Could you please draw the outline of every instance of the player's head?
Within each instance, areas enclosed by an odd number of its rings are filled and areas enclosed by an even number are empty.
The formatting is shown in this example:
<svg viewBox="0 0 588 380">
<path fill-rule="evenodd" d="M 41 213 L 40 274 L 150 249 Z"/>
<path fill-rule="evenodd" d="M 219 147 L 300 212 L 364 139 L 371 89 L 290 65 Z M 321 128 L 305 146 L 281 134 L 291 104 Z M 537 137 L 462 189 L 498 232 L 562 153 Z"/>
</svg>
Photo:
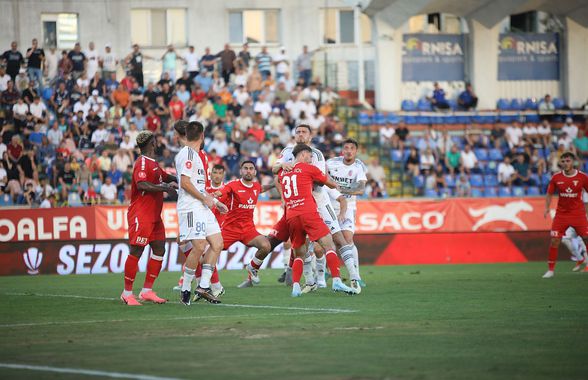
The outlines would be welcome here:
<svg viewBox="0 0 588 380">
<path fill-rule="evenodd" d="M 573 169 L 575 160 L 576 158 L 575 154 L 569 151 L 565 151 L 560 157 L 560 164 L 563 170 L 566 171 L 570 171 Z"/>
<path fill-rule="evenodd" d="M 309 144 L 311 140 L 312 134 L 311 128 L 309 125 L 305 124 L 299 124 L 295 129 L 295 139 L 296 143 L 301 144 Z"/>
<path fill-rule="evenodd" d="M 240 165 L 240 172 L 242 179 L 246 180 L 247 181 L 251 181 L 255 178 L 257 173 L 256 168 L 256 167 L 253 161 L 249 160 L 244 160 Z"/>
<path fill-rule="evenodd" d="M 155 150 L 155 139 L 153 133 L 150 131 L 144 130 L 139 133 L 136 138 L 136 144 L 140 149 L 142 154 L 146 154 Z"/>
<path fill-rule="evenodd" d="M 184 120 L 178 120 L 174 125 L 174 130 L 178 138 L 182 143 L 185 142 L 186 136 L 186 127 L 188 124 L 188 122 Z"/>
<path fill-rule="evenodd" d="M 355 139 L 349 138 L 344 141 L 343 140 L 342 149 L 342 153 L 345 161 L 349 162 L 355 160 L 358 148 L 358 143 Z"/>
<path fill-rule="evenodd" d="M 187 124 L 185 128 L 186 132 L 186 137 L 187 141 L 192 142 L 197 142 L 201 140 L 203 136 L 204 127 L 203 126 L 199 121 L 192 121 Z"/>
<path fill-rule="evenodd" d="M 292 153 L 296 160 L 300 162 L 311 163 L 312 161 L 312 149 L 308 145 L 298 143 L 293 149 Z"/>
<path fill-rule="evenodd" d="M 223 165 L 219 164 L 215 164 L 212 168 L 211 173 L 211 180 L 212 182 L 215 186 L 219 186 L 222 182 L 225 176 L 225 168 Z"/>
</svg>

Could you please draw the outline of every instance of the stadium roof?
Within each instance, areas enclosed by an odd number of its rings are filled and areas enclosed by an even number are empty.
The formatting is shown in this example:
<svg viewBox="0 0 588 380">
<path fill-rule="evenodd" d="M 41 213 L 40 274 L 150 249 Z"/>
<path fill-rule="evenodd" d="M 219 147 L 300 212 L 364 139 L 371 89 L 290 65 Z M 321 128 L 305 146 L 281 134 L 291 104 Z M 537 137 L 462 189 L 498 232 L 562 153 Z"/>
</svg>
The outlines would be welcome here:
<svg viewBox="0 0 588 380">
<path fill-rule="evenodd" d="M 386 20 L 394 27 L 399 27 L 409 18 L 417 14 L 442 13 L 449 13 L 469 19 L 474 19 L 490 29 L 509 15 L 535 10 L 548 12 L 555 15 L 569 17 L 584 27 L 588 27 L 588 1 L 584 0 L 370 0 L 362 0 L 362 5 L 368 4 L 363 7 L 365 13 L 371 16 L 378 14 Z"/>
</svg>

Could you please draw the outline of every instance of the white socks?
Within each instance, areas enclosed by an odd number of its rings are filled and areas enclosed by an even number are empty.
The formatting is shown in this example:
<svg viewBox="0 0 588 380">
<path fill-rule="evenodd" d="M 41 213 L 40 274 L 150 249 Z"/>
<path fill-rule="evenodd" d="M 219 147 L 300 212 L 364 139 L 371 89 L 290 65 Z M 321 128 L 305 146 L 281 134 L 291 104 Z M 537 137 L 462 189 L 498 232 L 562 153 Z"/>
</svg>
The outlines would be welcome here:
<svg viewBox="0 0 588 380">
<path fill-rule="evenodd" d="M 185 267 L 183 276 L 182 291 L 191 290 L 191 285 L 193 278 L 194 280 L 195 273 L 195 269 L 191 269 L 187 267 Z"/>
<path fill-rule="evenodd" d="M 206 289 L 206 288 L 210 288 L 210 282 L 212 274 L 214 269 L 212 265 L 208 264 L 202 264 L 202 272 L 200 280 L 199 287 Z"/>
</svg>

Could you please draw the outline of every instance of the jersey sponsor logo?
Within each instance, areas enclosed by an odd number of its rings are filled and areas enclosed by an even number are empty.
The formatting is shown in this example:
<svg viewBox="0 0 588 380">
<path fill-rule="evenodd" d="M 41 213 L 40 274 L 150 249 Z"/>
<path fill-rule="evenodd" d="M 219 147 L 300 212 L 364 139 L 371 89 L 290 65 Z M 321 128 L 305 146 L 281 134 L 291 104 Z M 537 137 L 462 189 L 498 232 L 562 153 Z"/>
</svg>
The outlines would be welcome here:
<svg viewBox="0 0 588 380">
<path fill-rule="evenodd" d="M 472 226 L 472 231 L 476 231 L 484 225 L 495 222 L 509 222 L 518 226 L 523 230 L 527 230 L 528 229 L 525 223 L 519 218 L 518 214 L 521 212 L 532 212 L 533 208 L 529 203 L 522 201 L 515 201 L 507 203 L 503 206 L 495 205 L 486 207 L 479 209 L 473 209 L 471 208 L 468 210 L 470 215 L 475 218 L 482 217 Z"/>
<path fill-rule="evenodd" d="M 41 265 L 43 258 L 43 253 L 39 251 L 36 247 L 30 247 L 27 251 L 23 253 L 23 259 L 25 264 L 27 268 L 27 273 L 30 275 L 35 275 L 39 274 L 39 269 Z"/>
<path fill-rule="evenodd" d="M 141 179 L 146 179 L 147 176 L 145 172 L 143 171 L 141 171 L 138 173 L 138 177 Z"/>
<path fill-rule="evenodd" d="M 250 197 L 247 201 L 247 202 L 250 206 L 253 202 L 253 199 Z"/>
</svg>

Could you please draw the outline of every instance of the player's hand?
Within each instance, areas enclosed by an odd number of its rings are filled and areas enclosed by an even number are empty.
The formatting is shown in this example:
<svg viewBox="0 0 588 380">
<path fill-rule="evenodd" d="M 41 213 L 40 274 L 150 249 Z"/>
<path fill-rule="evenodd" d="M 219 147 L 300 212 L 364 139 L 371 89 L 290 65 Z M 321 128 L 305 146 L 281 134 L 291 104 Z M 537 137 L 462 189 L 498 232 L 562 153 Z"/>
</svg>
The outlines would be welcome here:
<svg viewBox="0 0 588 380">
<path fill-rule="evenodd" d="M 282 163 L 282 165 L 281 166 L 283 171 L 288 172 L 292 170 L 294 166 L 292 163 Z"/>
<path fill-rule="evenodd" d="M 341 213 L 340 215 L 339 213 L 338 220 L 341 225 L 342 223 L 343 225 L 343 223 L 345 220 L 345 213 Z"/>
<path fill-rule="evenodd" d="M 213 209 L 215 205 L 214 202 L 214 198 L 208 195 L 205 195 L 204 203 L 209 209 Z"/>
<path fill-rule="evenodd" d="M 171 195 L 175 195 L 177 193 L 176 188 L 171 185 L 167 183 L 163 183 L 160 185 L 164 188 L 165 192 Z"/>
<path fill-rule="evenodd" d="M 544 218 L 548 218 L 547 217 L 550 211 L 550 209 L 546 209 L 544 212 Z"/>
<path fill-rule="evenodd" d="M 217 208 L 221 214 L 226 214 L 228 211 L 228 207 L 224 204 L 225 203 L 220 202 L 216 203 L 216 205 Z"/>
<path fill-rule="evenodd" d="M 222 196 L 222 192 L 220 191 L 214 191 L 216 192 L 212 193 L 212 195 L 218 198 Z"/>
</svg>

